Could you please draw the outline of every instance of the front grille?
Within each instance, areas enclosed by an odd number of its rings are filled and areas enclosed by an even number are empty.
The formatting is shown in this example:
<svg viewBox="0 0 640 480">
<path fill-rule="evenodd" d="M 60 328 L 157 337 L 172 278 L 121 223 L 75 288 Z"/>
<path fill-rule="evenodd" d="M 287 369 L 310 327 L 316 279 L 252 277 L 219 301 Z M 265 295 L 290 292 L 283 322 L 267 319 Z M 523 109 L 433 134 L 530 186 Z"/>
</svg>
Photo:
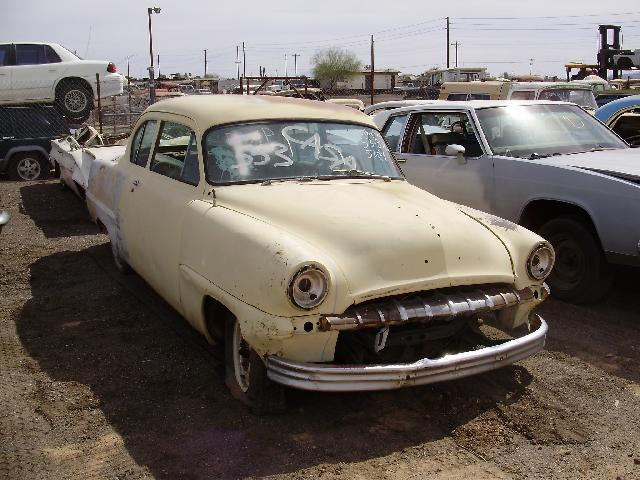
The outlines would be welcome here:
<svg viewBox="0 0 640 480">
<path fill-rule="evenodd" d="M 353 330 L 365 328 L 373 328 L 419 322 L 445 321 L 460 316 L 465 316 L 507 308 L 537 297 L 537 292 L 530 288 L 516 290 L 508 286 L 494 285 L 485 285 L 481 286 L 459 287 L 415 293 L 401 297 L 391 297 L 374 300 L 350 307 L 344 314 L 337 316 L 327 316 L 320 319 L 320 331 L 336 330 Z"/>
</svg>

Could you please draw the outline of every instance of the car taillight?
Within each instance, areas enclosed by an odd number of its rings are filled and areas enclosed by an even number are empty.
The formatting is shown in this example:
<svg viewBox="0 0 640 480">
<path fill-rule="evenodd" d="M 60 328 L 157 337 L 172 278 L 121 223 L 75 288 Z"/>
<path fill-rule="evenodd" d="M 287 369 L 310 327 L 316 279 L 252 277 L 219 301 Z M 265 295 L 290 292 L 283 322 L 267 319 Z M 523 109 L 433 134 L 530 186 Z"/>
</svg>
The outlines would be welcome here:
<svg viewBox="0 0 640 480">
<path fill-rule="evenodd" d="M 117 71 L 116 66 L 114 63 L 110 62 L 107 67 L 107 72 L 112 73 L 116 73 Z"/>
</svg>

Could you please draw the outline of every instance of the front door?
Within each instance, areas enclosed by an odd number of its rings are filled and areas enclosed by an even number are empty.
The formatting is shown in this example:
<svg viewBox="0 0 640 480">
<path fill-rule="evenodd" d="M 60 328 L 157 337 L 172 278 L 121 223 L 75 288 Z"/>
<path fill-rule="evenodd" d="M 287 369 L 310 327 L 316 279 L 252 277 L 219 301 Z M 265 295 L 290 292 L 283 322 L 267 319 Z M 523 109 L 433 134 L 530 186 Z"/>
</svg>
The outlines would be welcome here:
<svg viewBox="0 0 640 480">
<path fill-rule="evenodd" d="M 184 117 L 164 115 L 165 119 L 158 124 L 159 131 L 147 165 L 133 189 L 132 200 L 135 204 L 136 232 L 135 237 L 137 258 L 134 268 L 166 299 L 176 308 L 179 308 L 179 268 L 182 258 L 181 253 L 183 230 L 183 223 L 187 210 L 192 202 L 202 197 L 198 151 L 194 125 L 190 120 Z"/>
<path fill-rule="evenodd" d="M 467 112 L 434 110 L 412 114 L 408 121 L 400 151 L 396 157 L 409 182 L 442 198 L 485 211 L 492 211 L 494 202 L 493 175 L 493 159 L 485 154 L 478 138 L 476 127 Z M 450 150 L 464 146 L 464 154 L 453 154 Z"/>
</svg>

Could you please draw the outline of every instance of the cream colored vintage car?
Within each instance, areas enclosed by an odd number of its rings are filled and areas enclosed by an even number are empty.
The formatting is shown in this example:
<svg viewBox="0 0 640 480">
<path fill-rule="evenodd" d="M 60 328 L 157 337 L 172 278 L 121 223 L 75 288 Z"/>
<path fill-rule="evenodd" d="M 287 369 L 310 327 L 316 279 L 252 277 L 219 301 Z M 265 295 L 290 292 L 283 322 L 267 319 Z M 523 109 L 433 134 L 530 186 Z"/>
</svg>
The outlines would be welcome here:
<svg viewBox="0 0 640 480">
<path fill-rule="evenodd" d="M 261 413 L 283 407 L 283 386 L 326 391 L 391 389 L 463 377 L 511 364 L 543 348 L 547 330 L 546 323 L 531 311 L 549 294 L 543 282 L 553 265 L 553 248 L 537 235 L 497 217 L 444 201 L 406 182 L 371 118 L 351 108 L 320 102 L 274 97 L 228 95 L 167 100 L 149 107 L 138 120 L 123 157 L 113 160 L 106 146 L 85 157 L 91 161 L 86 197 L 91 216 L 109 235 L 116 264 L 123 271 L 131 267 L 213 344 L 225 349 L 226 383 L 234 395 Z"/>
</svg>

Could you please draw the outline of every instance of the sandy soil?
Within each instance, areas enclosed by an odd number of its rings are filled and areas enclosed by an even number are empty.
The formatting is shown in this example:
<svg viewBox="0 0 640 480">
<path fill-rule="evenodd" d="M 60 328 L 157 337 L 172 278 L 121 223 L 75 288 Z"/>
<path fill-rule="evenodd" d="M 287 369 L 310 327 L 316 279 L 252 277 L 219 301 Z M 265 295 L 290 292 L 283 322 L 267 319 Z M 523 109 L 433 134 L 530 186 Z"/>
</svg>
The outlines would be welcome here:
<svg viewBox="0 0 640 480">
<path fill-rule="evenodd" d="M 53 180 L 29 183 L 0 182 L 0 208 L 9 210 L 13 218 L 0 237 L 0 479 L 209 479 L 254 478 L 295 479 L 492 479 L 557 478 L 640 479 L 640 289 L 636 272 L 621 272 L 614 294 L 599 304 L 579 308 L 549 299 L 540 311 L 551 326 L 547 350 L 513 366 L 465 380 L 392 392 L 357 394 L 323 394 L 289 391 L 290 410 L 285 415 L 257 418 L 230 397 L 223 383 L 221 364 L 212 348 L 136 276 L 121 277 L 112 265 L 108 240 L 90 222 L 81 202 Z"/>
</svg>

